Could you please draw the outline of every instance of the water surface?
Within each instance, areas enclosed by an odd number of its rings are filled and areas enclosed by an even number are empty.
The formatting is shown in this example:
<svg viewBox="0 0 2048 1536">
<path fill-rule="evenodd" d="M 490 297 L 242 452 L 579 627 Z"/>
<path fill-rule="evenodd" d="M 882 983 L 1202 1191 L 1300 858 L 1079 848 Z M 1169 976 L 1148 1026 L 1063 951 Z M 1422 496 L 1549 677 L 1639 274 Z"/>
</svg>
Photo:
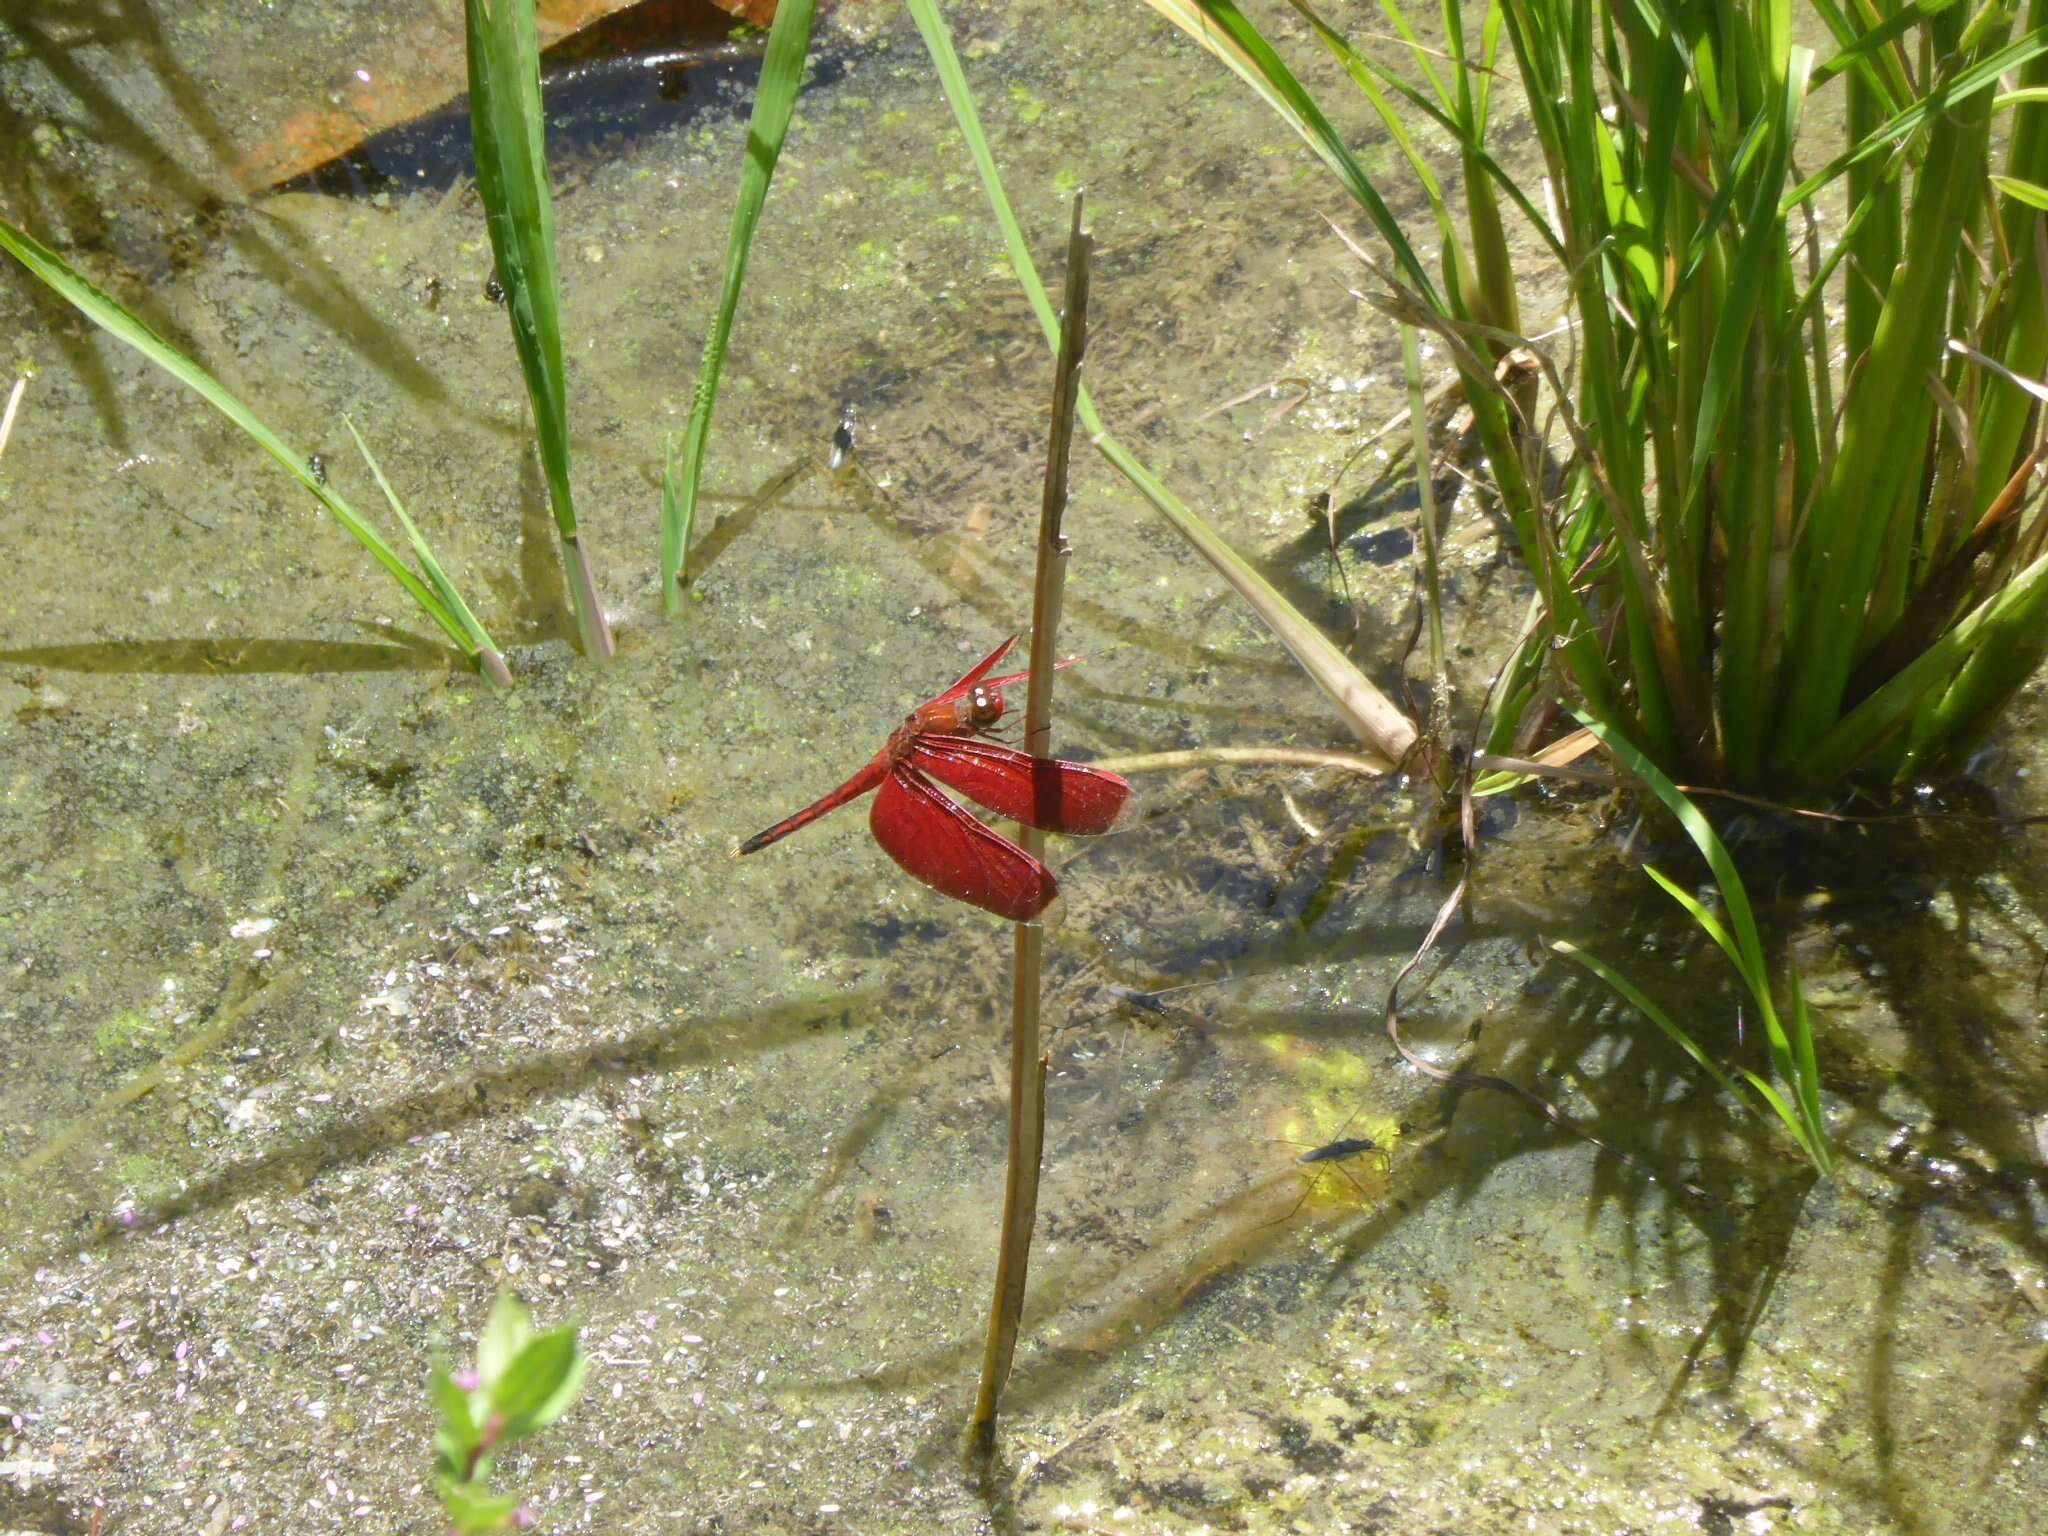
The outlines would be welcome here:
<svg viewBox="0 0 2048 1536">
<path fill-rule="evenodd" d="M 1737 1004 L 1717 955 L 1670 917 L 1634 861 L 1694 869 L 1619 801 L 1534 791 L 1491 809 L 1473 907 L 1411 997 L 1410 1040 L 1439 1060 L 1528 1082 L 1665 1183 L 1489 1093 L 1441 1090 L 1398 1063 L 1382 1030 L 1385 989 L 1453 882 L 1405 786 L 1298 769 L 1189 767 L 1144 778 L 1145 815 L 1118 837 L 1059 848 L 1067 917 L 1048 945 L 1053 1061 L 1040 1244 L 995 1475 L 960 1471 L 1003 1188 L 1007 934 L 903 880 L 852 810 L 737 865 L 725 850 L 850 773 L 900 715 L 1025 620 L 1049 367 L 906 16 L 885 6 L 842 15 L 843 76 L 807 94 L 758 244 L 720 411 L 689 613 L 658 615 L 653 489 L 663 433 L 681 427 L 722 256 L 743 125 L 719 113 L 573 157 L 557 172 L 579 503 L 622 642 L 608 669 L 575 658 L 479 212 L 461 190 L 356 200 L 297 193 L 246 201 L 230 180 L 251 102 L 321 90 L 377 46 L 383 10 L 134 5 L 20 26 L 1 92 L 25 154 L 6 176 L 7 204 L 202 358 L 369 508 L 340 416 L 356 421 L 514 664 L 508 695 L 458 673 L 362 552 L 228 428 L 9 271 L 0 322 L 34 377 L 0 479 L 13 579 L 0 594 L 1 1045 L 0 1526 L 114 1530 L 427 1531 L 428 1358 L 467 1350 L 500 1284 L 582 1327 L 595 1361 L 586 1402 L 502 1471 L 560 1531 L 2020 1531 L 2048 1493 L 2048 1163 L 2038 834 L 1952 822 L 1794 837 L 1761 822 L 1734 828 L 1769 926 L 1816 990 L 1842 1171 L 1825 1184 L 1540 941 L 1594 946 L 1731 1052 Z M 1409 501 L 1357 503 L 1336 467 L 1391 411 L 1397 342 L 1354 303 L 1336 193 L 1279 125 L 1146 11 L 1031 5 L 948 8 L 1014 198 L 1049 271 L 1080 184 L 1099 240 L 1090 387 L 1128 444 L 1395 689 L 1413 616 Z M 1319 696 L 1190 551 L 1086 452 L 1077 462 L 1059 744 L 1075 754 L 1347 743 Z M 1524 586 L 1481 510 L 1460 502 L 1450 524 L 1460 700 L 1476 699 L 1522 610 Z M 1977 779 L 1981 811 L 2034 812 L 2035 696 Z M 1364 1134 L 1389 1148 L 1309 1184 L 1301 1150 Z M 1335 482 L 1347 593 L 1306 502 Z M 857 470 L 824 468 L 846 405 L 860 424 Z M 1314 385 L 1299 409 L 1265 397 L 1212 408 L 1291 376 Z M 1155 1015 L 1113 991 L 1189 985 Z"/>
</svg>

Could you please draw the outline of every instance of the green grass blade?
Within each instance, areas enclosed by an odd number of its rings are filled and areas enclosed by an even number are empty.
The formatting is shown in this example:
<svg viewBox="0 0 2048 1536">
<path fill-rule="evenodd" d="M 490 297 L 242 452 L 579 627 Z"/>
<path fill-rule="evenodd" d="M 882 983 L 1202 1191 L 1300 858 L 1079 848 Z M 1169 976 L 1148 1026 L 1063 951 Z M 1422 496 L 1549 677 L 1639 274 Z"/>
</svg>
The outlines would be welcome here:
<svg viewBox="0 0 2048 1536">
<path fill-rule="evenodd" d="M 196 392 L 251 438 L 310 493 L 383 565 L 420 607 L 474 663 L 480 659 L 469 632 L 440 598 L 342 497 L 314 476 L 304 456 L 291 449 L 204 368 L 158 335 L 123 306 L 99 290 L 54 253 L 5 220 L 0 220 L 0 246 L 14 256 L 27 270 L 99 326 Z"/>
<path fill-rule="evenodd" d="M 2019 70 L 2022 65 L 2048 52 L 2048 27 L 2025 35 L 1960 72 L 1940 89 L 1904 108 L 1844 153 L 1799 184 L 1781 200 L 1780 212 L 1788 215 L 1798 205 L 1853 165 L 1885 151 L 1891 144 L 1910 135 L 1938 115 L 1979 92 L 1994 88 L 2003 74 Z"/>
<path fill-rule="evenodd" d="M 1738 967 L 1747 979 L 1766 977 L 1762 948 L 1749 899 L 1732 860 L 1708 820 L 1642 752 L 1600 720 L 1575 710 L 1575 716 L 1602 741 L 1603 745 L 1669 809 L 1706 860 L 1720 891 L 1738 957 Z"/>
<path fill-rule="evenodd" d="M 685 436 L 680 475 L 672 460 L 664 477 L 661 543 L 661 569 L 664 611 L 672 615 L 680 609 L 680 584 L 719 382 L 754 235 L 793 114 L 814 22 L 815 0 L 782 0 L 775 12 L 756 90 L 718 307 L 705 346 Z"/>
<path fill-rule="evenodd" d="M 1831 1171 L 1831 1159 L 1822 1130 L 1824 1124 L 1819 1096 L 1820 1084 L 1816 1048 L 1796 957 L 1788 954 L 1789 995 L 1791 1000 L 1792 1081 L 1798 1092 L 1801 1120 L 1810 1132 L 1809 1150 L 1823 1173 Z"/>
<path fill-rule="evenodd" d="M 1809 1157 L 1823 1173 L 1830 1171 L 1831 1165 L 1826 1158 L 1825 1147 L 1810 1140 L 1802 1123 L 1800 1113 L 1779 1091 L 1771 1082 L 1752 1070 L 1743 1067 L 1740 1074 L 1764 1100 L 1785 1125 Z"/>
<path fill-rule="evenodd" d="M 1714 941 L 1753 989 L 1756 983 L 1747 970 L 1743 957 L 1723 924 L 1703 903 L 1653 866 L 1644 865 L 1643 871 L 1684 909 L 1697 925 Z"/>
<path fill-rule="evenodd" d="M 1420 541 L 1423 553 L 1424 599 L 1428 627 L 1430 679 L 1432 692 L 1430 724 L 1433 750 L 1448 745 L 1450 682 L 1446 668 L 1446 651 L 1443 624 L 1443 598 L 1438 531 L 1439 519 L 1431 472 L 1433 462 L 1417 335 L 1414 326 L 1402 325 L 1399 329 L 1411 432 L 1413 463 L 1421 468 L 1416 477 L 1419 505 Z"/>
<path fill-rule="evenodd" d="M 1393 254 L 1405 280 L 1441 313 L 1443 305 L 1421 262 L 1382 196 L 1316 102 L 1261 34 L 1229 0 L 1149 0 L 1157 10 L 1183 28 L 1255 85 L 1337 176 L 1341 184 L 1362 207 Z M 1228 43 L 1229 53 L 1216 48 L 1219 37 Z"/>
<path fill-rule="evenodd" d="M 1590 953 L 1565 940 L 1553 940 L 1549 948 L 1583 966 L 1644 1015 L 1712 1077 L 1717 1084 L 1748 1112 L 1756 1114 L 1756 1107 L 1731 1075 L 1716 1064 L 1674 1020 L 1626 977 Z M 1798 1106 L 1787 1100 L 1769 1080 L 1744 1067 L 1738 1073 L 1786 1128 L 1803 1151 L 1824 1174 L 1832 1168 L 1824 1144 L 1811 1137 L 1806 1123 L 1807 1113 L 1803 1100 Z M 1819 1115 L 1816 1100 L 1814 1114 Z"/>
<path fill-rule="evenodd" d="M 500 652 L 448 576 L 387 479 L 372 452 L 351 419 L 344 415 L 343 421 L 391 509 L 401 525 L 428 580 L 468 637 L 469 646 L 483 673 L 501 686 L 509 686 L 512 678 Z"/>
<path fill-rule="evenodd" d="M 1124 475 L 1250 605 L 1329 698 L 1355 734 L 1392 763 L 1401 762 L 1416 739 L 1416 728 L 1327 637 L 1106 431 L 1084 383 L 1077 392 L 1076 413 L 1097 451 Z M 924 41 L 994 213 L 1013 270 L 1056 356 L 1060 324 L 1002 185 L 958 58 L 934 0 L 908 0 L 909 8 Z"/>
<path fill-rule="evenodd" d="M 613 655 L 612 638 L 590 576 L 588 551 L 581 547 L 570 482 L 570 443 L 554 222 L 547 178 L 534 0 L 465 0 L 470 115 L 479 195 L 485 207 L 488 234 L 534 416 L 542 466 L 560 538 L 575 619 L 585 653 L 597 660 Z"/>
<path fill-rule="evenodd" d="M 1752 194 L 1752 205 L 1738 244 L 1707 361 L 1686 496 L 1699 495 L 1708 466 L 1715 453 L 1725 448 L 1719 428 L 1742 380 L 1750 331 L 1775 287 L 1766 274 L 1771 265 L 1787 260 L 1782 218 L 1773 207 L 1788 171 L 1811 54 L 1805 49 L 1793 47 L 1777 102 L 1779 115 L 1764 143 L 1765 153 Z"/>
<path fill-rule="evenodd" d="M 1901 670 L 1842 717 L 1837 724 L 1790 764 L 1794 772 L 1817 781 L 1845 774 L 1915 722 L 1916 711 L 1939 707 L 1948 683 L 1981 646 L 2009 646 L 2021 640 L 2041 612 L 2044 599 L 2048 599 L 2048 555 L 2025 568 L 1994 596 L 1979 605 Z"/>
<path fill-rule="evenodd" d="M 1793 1088 L 1795 1116 L 1788 1121 L 1808 1155 L 1824 1173 L 1830 1168 L 1818 1092 L 1818 1072 L 1803 998 L 1797 994 L 1797 972 L 1793 970 L 1795 1031 L 1803 1040 L 1798 1045 L 1788 1036 L 1772 998 L 1759 934 L 1747 894 L 1730 856 L 1704 816 L 1655 765 L 1623 737 L 1584 712 L 1573 713 L 1670 811 L 1708 862 L 1730 919 L 1724 930 L 1699 903 L 1655 871 L 1652 877 L 1694 917 L 1732 960 L 1758 1008 L 1775 1072 Z"/>
<path fill-rule="evenodd" d="M 1988 179 L 1999 192 L 2016 201 L 2036 209 L 2048 210 L 2048 189 L 2036 183 L 2009 176 L 1993 173 Z"/>
<path fill-rule="evenodd" d="M 2036 559 L 1992 598 L 1965 618 L 1842 722 L 1844 728 L 1884 700 L 1883 712 L 1906 722 L 1908 750 L 1894 767 L 1895 778 L 1909 777 L 1933 757 L 1980 737 L 2001 705 L 2034 675 L 2048 646 L 2048 559 Z M 1900 687 L 1900 699 L 1885 699 L 1894 687 L 1912 677 L 1912 688 Z"/>
<path fill-rule="evenodd" d="M 1337 60 L 1368 100 L 1429 199 L 1443 239 L 1452 238 L 1452 227 L 1442 190 L 1432 166 L 1418 148 L 1404 121 L 1394 112 L 1379 83 L 1382 72 L 1338 34 L 1306 0 L 1290 0 L 1332 58 Z M 1441 105 L 1429 101 L 1420 91 L 1386 74 L 1387 82 L 1447 129 L 1451 126 L 1449 98 Z"/>
<path fill-rule="evenodd" d="M 1812 7 L 1841 47 L 1816 73 L 1811 88 L 1818 90 L 1826 81 L 1847 69 L 1854 69 L 1861 81 L 1888 113 L 1912 98 L 1911 84 L 1902 67 L 1897 50 L 1884 46 L 1896 34 L 1898 26 L 1910 26 L 1925 19 L 1926 13 L 1917 7 L 1901 7 L 1894 18 L 1867 31 L 1859 31 L 1834 0 L 1812 0 Z"/>
<path fill-rule="evenodd" d="M 1387 94 L 1391 90 L 1433 121 L 1446 134 L 1456 140 L 1475 168 L 1484 172 L 1488 180 L 1484 185 L 1467 173 L 1467 191 L 1478 185 L 1490 208 L 1492 189 L 1504 191 L 1561 265 L 1568 260 L 1549 223 L 1520 186 L 1487 154 L 1478 124 L 1469 129 L 1447 109 L 1357 51 L 1302 0 L 1293 0 L 1327 50 L 1340 62 L 1373 109 L 1429 197 L 1442 240 L 1452 239 L 1449 217 L 1436 176 Z M 1288 108 L 1269 97 L 1284 117 Z M 1509 330 L 1518 326 L 1499 320 Z"/>
</svg>

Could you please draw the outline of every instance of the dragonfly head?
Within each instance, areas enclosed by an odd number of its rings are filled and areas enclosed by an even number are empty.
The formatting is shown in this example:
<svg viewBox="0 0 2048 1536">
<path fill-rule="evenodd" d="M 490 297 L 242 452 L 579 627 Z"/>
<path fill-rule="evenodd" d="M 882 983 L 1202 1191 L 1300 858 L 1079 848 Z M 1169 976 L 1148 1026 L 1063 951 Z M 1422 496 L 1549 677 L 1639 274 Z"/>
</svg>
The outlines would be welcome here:
<svg viewBox="0 0 2048 1536">
<path fill-rule="evenodd" d="M 963 723 L 969 731 L 976 733 L 986 732 L 1002 718 L 1005 710 L 1003 690 L 977 684 L 964 699 Z"/>
</svg>

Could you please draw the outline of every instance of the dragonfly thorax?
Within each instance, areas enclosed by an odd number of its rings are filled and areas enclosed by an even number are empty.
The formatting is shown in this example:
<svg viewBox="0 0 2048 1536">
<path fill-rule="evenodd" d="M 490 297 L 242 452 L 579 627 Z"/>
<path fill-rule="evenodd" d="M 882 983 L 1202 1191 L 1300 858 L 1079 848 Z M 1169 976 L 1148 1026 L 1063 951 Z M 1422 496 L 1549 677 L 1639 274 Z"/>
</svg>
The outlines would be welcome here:
<svg viewBox="0 0 2048 1536">
<path fill-rule="evenodd" d="M 907 717 L 902 732 L 908 735 L 925 734 L 968 736 L 985 734 L 1001 719 L 1005 711 L 1002 689 L 978 686 L 956 697 L 927 704 Z"/>
</svg>

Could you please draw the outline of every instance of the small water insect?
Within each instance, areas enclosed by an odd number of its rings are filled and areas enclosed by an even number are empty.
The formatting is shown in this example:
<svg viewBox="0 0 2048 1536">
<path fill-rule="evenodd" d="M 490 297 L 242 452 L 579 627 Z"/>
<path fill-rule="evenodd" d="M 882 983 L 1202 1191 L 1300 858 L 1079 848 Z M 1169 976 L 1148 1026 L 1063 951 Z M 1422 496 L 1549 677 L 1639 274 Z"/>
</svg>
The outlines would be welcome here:
<svg viewBox="0 0 2048 1536">
<path fill-rule="evenodd" d="M 832 435 L 830 452 L 827 467 L 835 473 L 844 467 L 854 452 L 856 418 L 853 405 L 849 402 L 842 406 L 837 427 Z"/>
<path fill-rule="evenodd" d="M 1276 1225 L 1292 1219 L 1315 1191 L 1325 1173 L 1333 1169 L 1349 1182 L 1368 1206 L 1377 1203 L 1367 1189 L 1342 1164 L 1352 1159 L 1377 1154 L 1383 1163 L 1390 1158 L 1390 1151 L 1370 1136 L 1340 1137 L 1309 1149 L 1298 1156 L 1297 1163 L 1318 1165 L 1304 1186 L 1301 1195 L 1286 1214 L 1267 1225 Z M 1342 1130 L 1351 1124 L 1347 1121 Z"/>
<path fill-rule="evenodd" d="M 1123 818 L 1131 802 L 1130 787 L 1122 777 L 1081 763 L 1032 755 L 985 740 L 1004 715 L 1004 686 L 1024 680 L 1029 674 L 987 675 L 1016 642 L 1012 635 L 939 696 L 910 713 L 866 766 L 829 794 L 737 846 L 734 858 L 757 851 L 877 788 L 869 825 L 878 844 L 912 877 L 947 896 L 1016 922 L 1037 922 L 1059 896 L 1054 878 L 1041 862 L 990 829 L 934 787 L 933 778 L 997 813 L 1046 831 L 1087 835 L 1108 832 Z"/>
</svg>

